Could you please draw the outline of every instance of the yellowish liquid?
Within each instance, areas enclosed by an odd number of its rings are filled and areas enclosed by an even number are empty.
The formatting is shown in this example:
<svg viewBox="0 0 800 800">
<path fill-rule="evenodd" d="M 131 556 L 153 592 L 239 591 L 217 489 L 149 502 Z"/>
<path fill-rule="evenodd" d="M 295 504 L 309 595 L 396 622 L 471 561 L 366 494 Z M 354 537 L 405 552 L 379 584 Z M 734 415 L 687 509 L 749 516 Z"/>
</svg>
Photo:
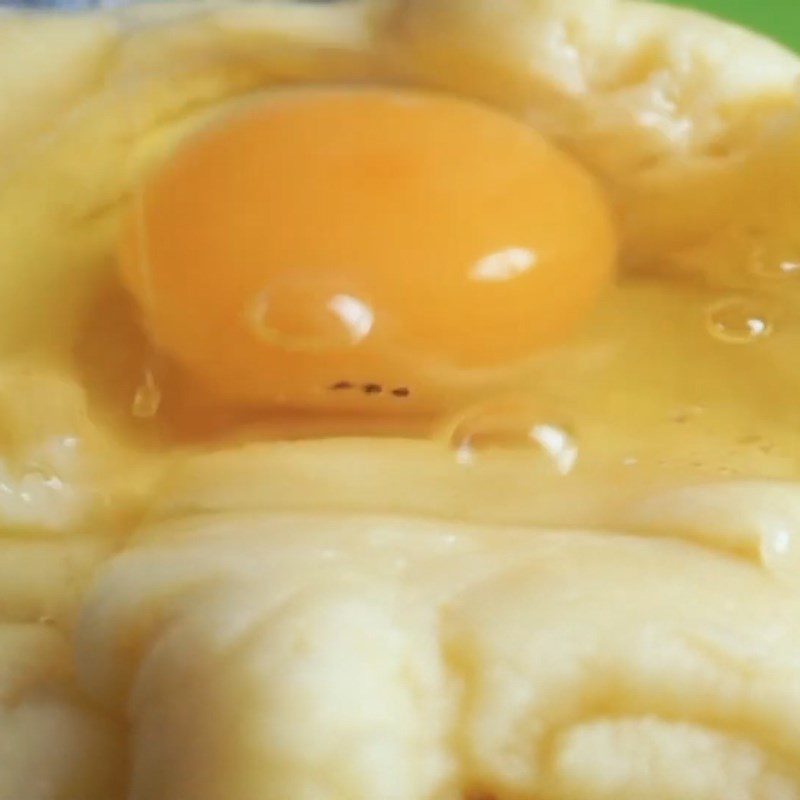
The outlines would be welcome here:
<svg viewBox="0 0 800 800">
<path fill-rule="evenodd" d="M 373 483 L 359 485 L 359 458 L 359 446 L 347 448 L 348 457 L 335 458 L 278 495 L 255 483 L 252 490 L 264 509 L 321 504 L 330 508 L 396 508 L 467 519 L 503 519 L 524 524 L 595 527 L 613 523 L 619 506 L 661 488 L 737 479 L 796 479 L 800 473 L 800 408 L 795 400 L 800 374 L 794 360 L 800 329 L 792 310 L 792 280 L 788 278 L 777 293 L 730 294 L 661 278 L 625 278 L 606 295 L 593 317 L 571 341 L 536 358 L 527 369 L 472 400 L 435 417 L 319 415 L 282 410 L 225 408 L 153 351 L 139 327 L 132 303 L 113 282 L 99 295 L 74 354 L 74 366 L 88 390 L 94 415 L 144 451 L 169 455 L 190 448 L 212 451 L 244 444 L 353 437 L 363 443 L 364 460 L 376 476 Z M 460 508 L 415 504 L 414 497 L 428 480 L 435 483 L 443 477 L 485 487 Z M 385 450 L 376 455 L 368 438 L 431 441 L 411 458 Z M 314 499 L 321 480 L 342 490 Z"/>
<path fill-rule="evenodd" d="M 247 442 L 364 437 L 431 439 L 447 451 L 458 469 L 479 471 L 498 459 L 530 475 L 541 495 L 547 497 L 525 522 L 590 524 L 594 504 L 585 502 L 586 494 L 633 493 L 656 485 L 735 478 L 796 478 L 800 472 L 800 408 L 795 400 L 800 380 L 795 364 L 800 325 L 791 312 L 792 279 L 789 275 L 776 293 L 725 293 L 663 278 L 625 278 L 608 293 L 592 318 L 572 341 L 545 353 L 498 385 L 489 387 L 464 408 L 456 406 L 436 417 L 329 415 L 225 407 L 184 376 L 175 366 L 154 354 L 140 329 L 132 303 L 113 281 L 97 297 L 74 355 L 76 368 L 88 388 L 94 413 L 134 440 L 164 453 L 188 446 L 212 449 Z M 584 498 L 585 505 L 577 512 L 570 498 Z M 473 506 L 462 513 L 481 516 Z M 411 487 L 416 479 L 411 469 L 407 478 Z"/>
</svg>

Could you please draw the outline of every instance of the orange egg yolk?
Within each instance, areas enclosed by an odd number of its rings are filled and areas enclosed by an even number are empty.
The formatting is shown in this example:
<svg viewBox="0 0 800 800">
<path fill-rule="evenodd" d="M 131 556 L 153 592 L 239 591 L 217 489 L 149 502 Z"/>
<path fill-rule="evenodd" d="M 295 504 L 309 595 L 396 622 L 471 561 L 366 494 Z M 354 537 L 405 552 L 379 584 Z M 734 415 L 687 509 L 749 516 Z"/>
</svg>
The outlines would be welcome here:
<svg viewBox="0 0 800 800">
<path fill-rule="evenodd" d="M 221 119 L 183 142 L 142 187 L 126 220 L 121 248 L 122 277 L 137 300 L 153 343 L 216 396 L 236 406 L 363 410 L 441 406 L 465 379 L 512 365 L 563 339 L 591 308 L 614 273 L 615 237 L 606 202 L 588 174 L 530 127 L 487 107 L 446 96 L 380 88 L 278 90 Z"/>
</svg>

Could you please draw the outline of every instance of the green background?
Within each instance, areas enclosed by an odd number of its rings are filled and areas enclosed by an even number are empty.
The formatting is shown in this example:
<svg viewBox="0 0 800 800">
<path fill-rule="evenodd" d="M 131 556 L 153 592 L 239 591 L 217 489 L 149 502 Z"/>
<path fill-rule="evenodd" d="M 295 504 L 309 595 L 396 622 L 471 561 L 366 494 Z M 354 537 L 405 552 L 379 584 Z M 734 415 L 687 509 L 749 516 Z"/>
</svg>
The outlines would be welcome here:
<svg viewBox="0 0 800 800">
<path fill-rule="evenodd" d="M 674 5 L 690 6 L 740 23 L 771 36 L 800 52 L 800 0 L 667 0 Z"/>
</svg>

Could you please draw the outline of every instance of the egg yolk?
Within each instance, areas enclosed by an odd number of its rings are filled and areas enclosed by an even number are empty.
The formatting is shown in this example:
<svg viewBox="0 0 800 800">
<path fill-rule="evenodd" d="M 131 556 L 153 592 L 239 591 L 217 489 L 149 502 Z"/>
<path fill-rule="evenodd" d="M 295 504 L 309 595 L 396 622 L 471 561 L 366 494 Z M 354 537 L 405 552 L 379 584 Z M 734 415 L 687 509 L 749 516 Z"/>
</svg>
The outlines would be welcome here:
<svg viewBox="0 0 800 800">
<path fill-rule="evenodd" d="M 151 340 L 215 396 L 236 405 L 360 410 L 434 407 L 445 402 L 466 379 L 512 365 L 563 339 L 591 308 L 614 272 L 615 237 L 606 202 L 588 174 L 530 127 L 487 107 L 447 96 L 378 88 L 280 90 L 254 101 L 190 137 L 146 181 L 132 204 L 120 248 L 123 279 L 139 303 Z"/>
</svg>

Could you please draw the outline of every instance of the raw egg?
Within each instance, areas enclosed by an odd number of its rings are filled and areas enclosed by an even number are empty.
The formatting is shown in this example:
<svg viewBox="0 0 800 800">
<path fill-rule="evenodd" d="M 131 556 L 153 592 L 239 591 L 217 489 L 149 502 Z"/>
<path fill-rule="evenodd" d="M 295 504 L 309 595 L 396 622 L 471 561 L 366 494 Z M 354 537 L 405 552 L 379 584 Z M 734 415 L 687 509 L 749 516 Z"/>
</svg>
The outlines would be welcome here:
<svg viewBox="0 0 800 800">
<path fill-rule="evenodd" d="M 446 96 L 387 88 L 320 88 L 276 91 L 230 113 L 184 141 L 141 187 L 125 223 L 121 251 L 122 275 L 140 306 L 152 343 L 224 402 L 247 407 L 278 406 L 319 410 L 427 409 L 446 403 L 464 377 L 508 367 L 561 340 L 586 316 L 614 274 L 615 234 L 606 201 L 589 174 L 530 127 L 492 108 Z"/>
</svg>

